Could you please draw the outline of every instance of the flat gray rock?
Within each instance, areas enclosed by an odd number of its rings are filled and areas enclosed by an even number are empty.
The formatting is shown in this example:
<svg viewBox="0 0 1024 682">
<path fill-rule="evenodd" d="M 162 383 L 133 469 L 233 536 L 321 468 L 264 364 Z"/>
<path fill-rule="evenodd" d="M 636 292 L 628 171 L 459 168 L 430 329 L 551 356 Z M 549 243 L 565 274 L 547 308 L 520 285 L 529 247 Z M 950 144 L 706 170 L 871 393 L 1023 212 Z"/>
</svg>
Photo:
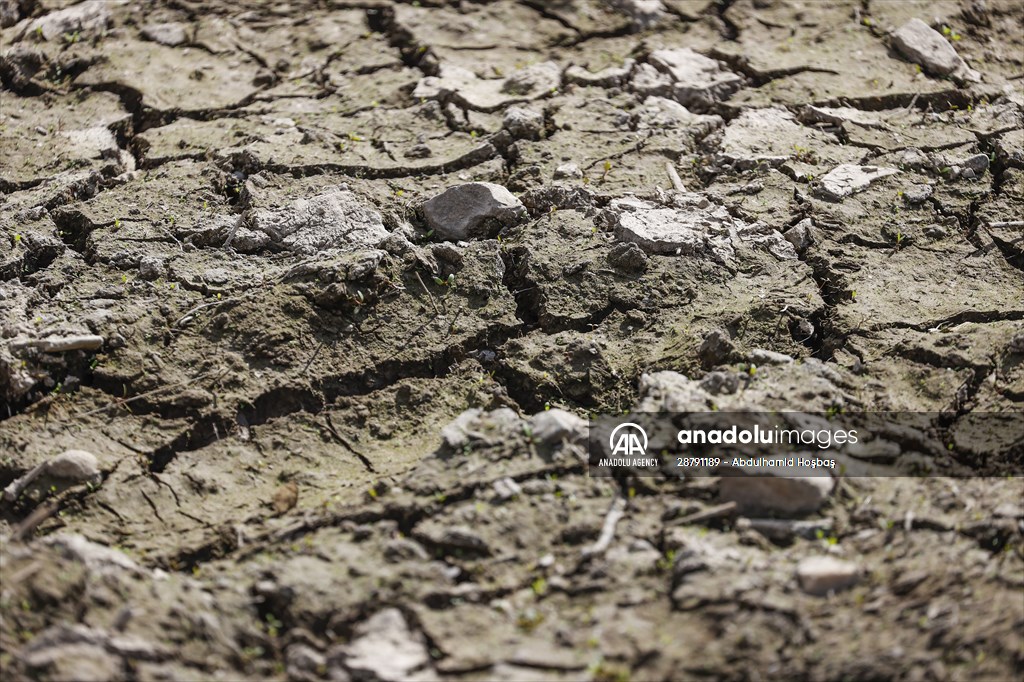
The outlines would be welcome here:
<svg viewBox="0 0 1024 682">
<path fill-rule="evenodd" d="M 526 210 L 522 203 L 505 188 L 492 183 L 479 182 L 460 185 L 451 188 L 424 203 L 422 209 L 425 220 L 437 239 L 451 241 L 459 241 L 477 238 L 493 237 L 504 227 L 516 224 L 526 218 Z"/>
<path fill-rule="evenodd" d="M 893 47 L 908 60 L 921 66 L 932 76 L 955 76 L 964 77 L 970 80 L 976 80 L 977 74 L 970 70 L 947 39 L 918 18 L 912 18 L 891 34 Z"/>
</svg>

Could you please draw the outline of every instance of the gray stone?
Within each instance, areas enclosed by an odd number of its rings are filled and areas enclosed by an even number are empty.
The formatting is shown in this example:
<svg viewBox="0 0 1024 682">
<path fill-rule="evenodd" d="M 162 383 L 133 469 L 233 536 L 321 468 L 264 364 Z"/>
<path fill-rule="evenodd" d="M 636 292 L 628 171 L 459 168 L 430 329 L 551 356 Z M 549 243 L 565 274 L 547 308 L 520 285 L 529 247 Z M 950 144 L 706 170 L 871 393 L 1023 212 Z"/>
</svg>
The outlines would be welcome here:
<svg viewBox="0 0 1024 682">
<path fill-rule="evenodd" d="M 553 174 L 554 179 L 578 179 L 583 177 L 583 174 L 576 163 L 571 163 L 558 166 Z"/>
<path fill-rule="evenodd" d="M 526 210 L 522 203 L 506 189 L 499 185 L 483 182 L 477 182 L 455 186 L 424 203 L 422 209 L 427 224 L 434 232 L 435 238 L 451 241 L 459 241 L 477 238 L 494 237 L 502 228 L 517 224 L 526 218 Z"/>
<path fill-rule="evenodd" d="M 741 518 L 736 523 L 737 530 L 751 529 L 776 542 L 789 542 L 797 537 L 809 540 L 817 539 L 823 534 L 831 531 L 834 525 L 832 519 L 797 520 L 757 518 L 753 519 Z"/>
<path fill-rule="evenodd" d="M 854 563 L 829 556 L 808 557 L 798 563 L 796 574 L 801 587 L 807 593 L 818 596 L 824 596 L 831 592 L 837 592 L 852 586 L 859 581 L 861 572 L 859 567 Z"/>
<path fill-rule="evenodd" d="M 144 256 L 140 259 L 139 266 L 139 277 L 145 280 L 152 281 L 163 276 L 166 266 L 166 262 L 164 258 L 153 256 Z"/>
<path fill-rule="evenodd" d="M 913 17 L 892 34 L 892 44 L 897 51 L 910 61 L 920 65 L 930 74 L 936 76 L 948 76 L 967 72 L 967 67 L 950 43 L 938 32 L 919 19 Z"/>
<path fill-rule="evenodd" d="M 971 170 L 979 177 L 989 168 L 989 158 L 987 154 L 980 153 L 960 161 L 958 165 L 962 166 L 965 170 Z"/>
<path fill-rule="evenodd" d="M 813 221 L 809 218 L 805 218 L 784 233 L 784 237 L 791 243 L 798 252 L 802 252 L 813 244 L 813 237 L 811 231 L 813 227 Z"/>
<path fill-rule="evenodd" d="M 143 37 L 149 40 L 171 47 L 183 44 L 189 40 L 184 25 L 174 22 L 168 23 L 152 24 L 144 25 L 141 31 Z"/>
<path fill-rule="evenodd" d="M 734 350 L 734 347 L 728 335 L 724 332 L 720 330 L 713 330 L 705 336 L 698 350 L 698 356 L 705 367 L 717 365 L 727 361 L 731 356 Z"/>
<path fill-rule="evenodd" d="M 251 231 L 264 233 L 276 244 L 288 250 L 309 255 L 328 249 L 371 247 L 379 244 L 389 236 L 378 212 L 365 204 L 352 192 L 345 190 L 334 190 L 306 199 L 300 199 L 285 207 L 252 209 L 244 215 L 245 224 Z M 232 241 L 237 245 L 242 234 L 240 229 Z"/>
<path fill-rule="evenodd" d="M 509 132 L 514 137 L 535 140 L 539 139 L 544 128 L 544 118 L 542 114 L 528 109 L 513 106 L 506 110 L 503 119 L 503 128 Z"/>
<path fill-rule="evenodd" d="M 788 475 L 792 468 L 787 468 L 783 475 L 780 470 L 768 467 L 751 467 L 734 471 L 722 477 L 718 494 L 722 502 L 736 502 L 740 514 L 761 513 L 784 516 L 798 516 L 816 511 L 824 505 L 835 486 L 833 479 L 828 474 L 801 476 Z"/>
<path fill-rule="evenodd" d="M 841 164 L 822 177 L 818 192 L 827 199 L 838 201 L 865 189 L 873 182 L 881 178 L 898 173 L 897 169 L 853 164 Z"/>
<path fill-rule="evenodd" d="M 41 478 L 46 483 L 52 483 L 63 488 L 82 483 L 98 483 L 102 478 L 97 459 L 93 454 L 82 450 L 68 450 L 39 465 L 7 486 L 4 491 L 4 498 L 12 503 L 30 484 Z"/>
<path fill-rule="evenodd" d="M 442 441 L 449 450 L 459 451 L 477 441 L 487 444 L 494 444 L 512 435 L 521 435 L 523 423 L 520 417 L 511 409 L 502 407 L 489 412 L 474 408 L 467 409 L 441 430 Z"/>
<path fill-rule="evenodd" d="M 688 48 L 667 50 L 658 50 L 651 53 L 649 62 L 662 72 L 669 75 L 673 83 L 672 95 L 680 103 L 690 108 L 705 107 L 723 100 L 739 89 L 742 84 L 742 78 L 724 67 L 720 62 L 702 55 Z"/>
</svg>

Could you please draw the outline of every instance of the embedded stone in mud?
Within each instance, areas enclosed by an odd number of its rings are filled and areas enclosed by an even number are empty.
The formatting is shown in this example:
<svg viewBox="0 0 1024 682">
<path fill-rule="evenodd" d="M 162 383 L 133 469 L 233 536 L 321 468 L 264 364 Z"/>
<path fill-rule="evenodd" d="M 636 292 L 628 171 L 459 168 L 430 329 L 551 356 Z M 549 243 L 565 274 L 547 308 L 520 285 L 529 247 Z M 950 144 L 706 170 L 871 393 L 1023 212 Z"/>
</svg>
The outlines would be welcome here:
<svg viewBox="0 0 1024 682">
<path fill-rule="evenodd" d="M 834 200 L 840 200 L 865 189 L 873 182 L 881 178 L 898 173 L 897 169 L 872 166 L 863 166 L 855 164 L 841 164 L 822 177 L 819 193 L 826 198 Z"/>
<path fill-rule="evenodd" d="M 517 224 L 526 218 L 526 209 L 520 201 L 502 186 L 485 182 L 462 184 L 449 189 L 424 203 L 422 208 L 424 217 L 428 225 L 438 239 L 454 241 L 495 236 L 501 228 Z"/>
<path fill-rule="evenodd" d="M 274 243 L 285 249 L 305 254 L 311 254 L 328 249 L 374 247 L 389 236 L 379 213 L 365 204 L 353 193 L 345 189 L 337 189 L 306 199 L 300 199 L 285 207 L 251 210 L 244 217 L 244 226 L 253 232 L 266 234 Z"/>
</svg>

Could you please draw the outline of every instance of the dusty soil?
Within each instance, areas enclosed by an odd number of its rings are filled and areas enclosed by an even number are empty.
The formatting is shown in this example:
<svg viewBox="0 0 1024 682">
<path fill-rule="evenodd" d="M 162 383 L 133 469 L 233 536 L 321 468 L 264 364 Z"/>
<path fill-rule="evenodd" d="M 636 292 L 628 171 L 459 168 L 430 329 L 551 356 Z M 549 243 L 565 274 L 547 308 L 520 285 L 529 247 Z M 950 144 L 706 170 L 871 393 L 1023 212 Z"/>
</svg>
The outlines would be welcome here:
<svg viewBox="0 0 1024 682">
<path fill-rule="evenodd" d="M 803 518 L 760 518 L 722 506 L 718 478 L 589 477 L 579 417 L 630 410 L 881 410 L 940 414 L 953 421 L 1024 410 L 1024 7 L 1016 0 L 781 0 L 543 1 L 231 0 L 0 0 L 0 489 L 69 449 L 91 452 L 99 472 L 76 480 L 39 478 L 0 503 L 0 665 L 5 679 L 418 679 L 505 680 L 806 679 L 1006 680 L 1024 675 L 1024 486 L 1019 475 L 1024 434 L 1010 431 L 1005 459 L 974 458 L 968 438 L 943 453 L 960 476 L 844 478 Z M 422 203 L 454 185 L 477 181 L 504 185 L 527 207 L 527 219 L 467 242 L 442 242 L 424 222 Z M 700 216 L 696 230 L 731 224 L 693 248 L 623 247 L 626 216 Z M 970 69 L 940 78 L 897 51 L 889 35 L 914 17 L 937 29 Z M 856 569 L 848 586 L 818 595 L 797 574 L 804 560 L 825 555 Z M 832 171 L 870 167 L 871 181 L 847 193 Z M 712 60 L 698 78 L 673 61 L 683 47 Z"/>
</svg>

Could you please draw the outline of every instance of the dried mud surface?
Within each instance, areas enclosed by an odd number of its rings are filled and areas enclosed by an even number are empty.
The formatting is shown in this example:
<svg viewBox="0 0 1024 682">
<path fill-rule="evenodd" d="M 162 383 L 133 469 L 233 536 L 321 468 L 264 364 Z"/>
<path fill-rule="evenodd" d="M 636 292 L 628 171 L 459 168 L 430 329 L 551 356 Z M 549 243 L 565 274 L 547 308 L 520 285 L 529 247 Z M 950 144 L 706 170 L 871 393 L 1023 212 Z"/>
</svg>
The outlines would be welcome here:
<svg viewBox="0 0 1024 682">
<path fill-rule="evenodd" d="M 845 478 L 804 518 L 757 519 L 722 506 L 718 479 L 589 478 L 577 416 L 634 409 L 875 410 L 943 413 L 955 422 L 980 412 L 1019 415 L 1024 406 L 1024 9 L 1016 0 L 935 0 L 385 1 L 0 0 L 0 489 L 70 449 L 93 453 L 98 471 L 76 486 L 41 479 L 0 503 L 0 668 L 5 679 L 284 679 L 301 680 L 1012 679 L 1024 675 L 1024 488 L 1012 462 L 970 460 L 970 443 L 958 443 L 954 464 L 978 476 Z M 502 184 L 524 203 L 526 218 L 493 236 L 446 243 L 425 225 L 422 202 L 466 181 Z M 889 33 L 915 17 L 941 31 L 975 76 L 937 78 L 893 49 Z M 824 596 L 797 576 L 808 558 L 827 556 L 855 568 L 855 584 Z M 696 242 L 623 246 L 648 221 L 696 216 Z M 849 172 L 873 175 L 853 192 Z"/>
</svg>

